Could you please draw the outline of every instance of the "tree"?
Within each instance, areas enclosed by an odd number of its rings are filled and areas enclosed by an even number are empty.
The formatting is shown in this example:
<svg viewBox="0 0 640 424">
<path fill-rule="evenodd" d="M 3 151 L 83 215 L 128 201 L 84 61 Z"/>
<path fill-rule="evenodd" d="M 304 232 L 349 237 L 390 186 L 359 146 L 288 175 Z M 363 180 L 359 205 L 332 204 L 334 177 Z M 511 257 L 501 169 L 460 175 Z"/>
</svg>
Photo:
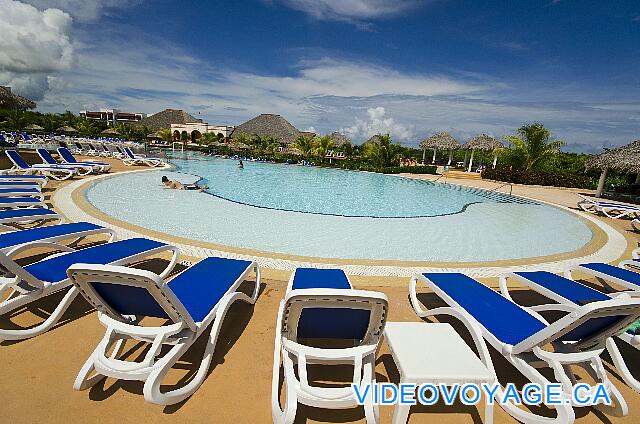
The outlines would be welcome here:
<svg viewBox="0 0 640 424">
<path fill-rule="evenodd" d="M 137 132 L 135 128 L 131 125 L 127 124 L 117 124 L 113 126 L 116 131 L 117 131 L 120 136 L 128 140 L 135 138 L 136 138 L 137 134 Z"/>
<path fill-rule="evenodd" d="M 254 144 L 254 140 L 247 137 L 246 133 L 242 133 L 238 135 L 233 137 L 233 140 L 238 143 L 241 143 L 249 145 L 250 144 Z M 224 136 L 223 136 L 219 138 L 224 138 Z"/>
<path fill-rule="evenodd" d="M 403 149 L 401 145 L 392 142 L 392 137 L 388 134 L 377 134 L 377 142 L 367 143 L 364 147 L 364 155 L 372 161 L 376 166 L 385 167 L 392 166 L 397 164 L 401 155 Z"/>
<path fill-rule="evenodd" d="M 157 131 L 157 134 L 160 139 L 164 141 L 171 141 L 172 139 L 173 138 L 171 129 L 167 128 L 164 128 Z"/>
<path fill-rule="evenodd" d="M 77 123 L 74 128 L 78 129 L 78 134 L 82 136 L 91 136 L 95 135 L 100 132 L 98 127 L 96 126 L 94 122 L 88 120 L 84 120 Z"/>
<path fill-rule="evenodd" d="M 504 138 L 511 143 L 511 150 L 510 152 L 511 160 L 517 167 L 521 167 L 528 171 L 541 168 L 548 159 L 556 155 L 564 144 L 564 141 L 552 138 L 551 132 L 540 123 L 534 122 L 535 123 L 524 125 L 516 130 L 517 135 L 509 135 Z"/>
<path fill-rule="evenodd" d="M 327 155 L 334 145 L 334 141 L 327 135 L 315 138 L 315 145 L 314 152 L 319 156 L 323 157 Z"/>
<path fill-rule="evenodd" d="M 305 136 L 299 136 L 294 142 L 294 146 L 301 151 L 304 157 L 306 157 L 310 155 L 314 149 L 315 145 L 313 138 Z"/>
<path fill-rule="evenodd" d="M 8 129 L 18 132 L 23 130 L 28 124 L 27 118 L 23 112 L 18 110 L 11 110 L 7 115 L 4 122 Z"/>
<path fill-rule="evenodd" d="M 140 127 L 139 127 L 137 131 L 138 134 L 142 136 L 143 140 L 146 141 L 148 136 L 153 132 L 148 126 L 144 125 Z"/>
<path fill-rule="evenodd" d="M 203 133 L 200 139 L 201 143 L 208 144 L 219 141 L 218 140 L 218 135 L 214 133 Z"/>
</svg>

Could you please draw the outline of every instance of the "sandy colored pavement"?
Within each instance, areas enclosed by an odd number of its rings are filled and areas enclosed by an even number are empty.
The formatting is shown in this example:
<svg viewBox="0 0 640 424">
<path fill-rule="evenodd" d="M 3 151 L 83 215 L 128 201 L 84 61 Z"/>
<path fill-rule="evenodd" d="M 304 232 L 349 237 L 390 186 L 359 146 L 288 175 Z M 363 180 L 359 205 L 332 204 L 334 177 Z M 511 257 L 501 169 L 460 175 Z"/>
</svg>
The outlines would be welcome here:
<svg viewBox="0 0 640 424">
<path fill-rule="evenodd" d="M 149 422 L 160 423 L 271 423 L 271 380 L 276 316 L 278 303 L 283 297 L 287 274 L 267 272 L 263 278 L 260 297 L 254 306 L 238 303 L 231 308 L 223 327 L 209 375 L 197 392 L 183 403 L 166 407 L 149 404 L 143 400 L 141 382 L 105 380 L 87 391 L 77 392 L 72 387 L 76 374 L 104 333 L 96 314 L 83 299 L 77 298 L 58 326 L 44 334 L 25 341 L 0 343 L 0 396 L 2 400 L 2 423 L 60 423 L 64 422 L 101 423 Z M 419 321 L 408 302 L 407 279 L 361 278 L 352 278 L 355 286 L 384 292 L 390 300 L 390 321 Z M 471 407 L 437 405 L 412 409 L 409 423 L 482 423 L 482 413 Z M 624 385 L 616 376 L 615 371 L 608 367 L 610 378 L 622 392 L 629 405 L 629 416 L 622 418 L 609 417 L 594 409 L 577 410 L 577 423 L 634 423 L 640 421 L 640 396 Z M 300 406 L 296 422 L 364 422 L 362 410 L 331 411 L 317 410 Z M 55 306 L 57 299 L 54 295 L 33 304 L 14 315 L 1 317 L 0 325 L 32 325 Z M 199 341 L 174 368 L 167 380 L 167 388 L 189 376 L 195 369 L 204 344 Z M 378 380 L 398 382 L 398 374 L 384 343 L 377 360 Z M 496 352 L 492 354 L 501 382 L 521 382 L 522 378 Z M 575 205 L 575 200 L 569 201 L 567 196 L 576 196 L 564 190 L 536 189 L 527 193 L 540 190 L 544 200 L 558 196 L 557 203 Z M 625 357 L 640 376 L 640 351 L 629 348 L 624 350 Z M 638 236 L 631 233 L 626 222 L 605 221 L 615 225 L 637 244 Z M 515 421 L 497 406 L 495 423 L 515 423 Z M 136 265 L 153 270 L 160 269 L 165 257 Z M 381 407 L 382 423 L 389 423 L 393 411 L 391 407 Z M 128 345 L 133 358 L 144 352 L 144 346 Z M 114 171 L 131 168 L 120 165 L 119 161 L 109 160 L 115 164 Z M 521 292 L 521 296 L 532 302 L 536 300 L 532 294 Z M 432 307 L 433 297 L 425 294 L 423 300 Z M 488 285 L 497 286 L 497 280 L 484 280 Z M 53 189 L 61 183 L 51 183 L 48 187 Z"/>
</svg>

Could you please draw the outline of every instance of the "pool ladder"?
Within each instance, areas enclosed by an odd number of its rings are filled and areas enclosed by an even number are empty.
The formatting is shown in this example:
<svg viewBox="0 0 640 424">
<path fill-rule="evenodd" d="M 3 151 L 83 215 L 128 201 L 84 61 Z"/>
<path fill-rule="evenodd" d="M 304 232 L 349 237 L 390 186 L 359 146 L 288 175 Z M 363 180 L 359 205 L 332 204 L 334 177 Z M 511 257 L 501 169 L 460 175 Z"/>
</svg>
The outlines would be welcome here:
<svg viewBox="0 0 640 424">
<path fill-rule="evenodd" d="M 506 186 L 509 186 L 510 190 L 509 191 L 509 195 L 512 195 L 513 184 L 511 183 L 505 183 L 491 190 L 493 192 L 498 192 L 496 191 Z"/>
</svg>

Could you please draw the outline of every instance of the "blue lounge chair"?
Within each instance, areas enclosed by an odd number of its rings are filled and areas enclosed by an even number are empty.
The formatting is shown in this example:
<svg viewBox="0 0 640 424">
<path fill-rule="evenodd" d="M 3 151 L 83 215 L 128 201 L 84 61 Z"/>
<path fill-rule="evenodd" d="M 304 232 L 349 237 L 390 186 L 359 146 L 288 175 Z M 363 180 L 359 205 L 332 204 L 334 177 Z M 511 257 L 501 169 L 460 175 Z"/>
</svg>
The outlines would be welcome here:
<svg viewBox="0 0 640 424">
<path fill-rule="evenodd" d="M 260 284 L 260 274 L 256 262 L 210 257 L 189 268 L 168 282 L 152 272 L 115 266 L 76 264 L 69 267 L 68 276 L 75 286 L 99 312 L 99 319 L 107 329 L 104 337 L 80 371 L 74 383 L 75 390 L 84 390 L 96 384 L 105 377 L 144 381 L 143 391 L 145 400 L 152 403 L 165 405 L 180 402 L 193 394 L 206 378 L 222 323 L 230 306 L 238 299 L 252 304 L 257 300 Z M 194 377 L 181 387 L 161 392 L 160 387 L 166 374 L 198 338 L 211 327 L 203 356 Z M 151 343 L 151 347 L 142 361 L 136 362 L 127 361 L 125 357 L 119 357 L 125 342 L 130 339 Z M 131 316 L 163 318 L 171 322 L 166 325 L 149 327 L 140 325 L 140 320 L 132 320 Z M 240 291 L 240 286 L 253 271 L 257 277 L 251 297 Z M 163 355 L 162 348 L 171 348 Z"/>
<path fill-rule="evenodd" d="M 0 180 L 0 188 L 20 188 L 35 189 L 41 192 L 42 186 L 38 181 L 6 181 Z"/>
<path fill-rule="evenodd" d="M 68 278 L 66 272 L 72 264 L 83 263 L 126 265 L 163 252 L 172 252 L 172 257 L 170 263 L 160 275 L 164 277 L 173 269 L 178 257 L 178 250 L 173 246 L 142 238 L 141 237 L 109 243 L 48 257 L 38 262 L 25 266 L 21 266 L 0 250 L 0 263 L 9 274 L 4 277 L 0 277 L 0 298 L 6 299 L 0 304 L 0 315 L 13 311 L 41 298 L 62 290 L 69 289 L 59 304 L 47 319 L 33 328 L 14 330 L 0 329 L 0 339 L 11 340 L 30 338 L 48 330 L 58 321 L 78 293 Z"/>
<path fill-rule="evenodd" d="M 47 208 L 48 206 L 44 202 L 42 198 L 30 197 L 0 197 L 0 209 L 7 208 L 12 208 L 10 209 L 26 207 L 31 208 L 37 207 L 38 208 Z"/>
<path fill-rule="evenodd" d="M 280 304 L 276 331 L 272 380 L 272 416 L 275 424 L 294 422 L 298 403 L 318 408 L 357 408 L 358 403 L 351 385 L 347 387 L 331 387 L 312 385 L 307 378 L 307 365 L 316 364 L 353 366 L 352 383 L 361 387 L 366 384 L 375 383 L 375 357 L 384 329 L 388 312 L 388 300 L 384 294 L 371 291 L 354 290 L 344 272 L 338 269 L 322 269 L 298 268 L 291 276 L 284 300 Z M 367 422 L 378 422 L 378 408 L 373 404 L 372 399 L 366 399 L 364 407 Z M 284 405 L 280 407 L 280 365 L 284 368 L 284 386 L 286 386 L 286 399 Z M 349 347 L 338 348 L 325 345 L 329 338 Z"/>
<path fill-rule="evenodd" d="M 80 176 L 84 176 L 89 174 L 93 172 L 98 172 L 103 168 L 99 167 L 101 166 L 84 164 L 85 165 L 77 164 L 59 164 L 47 150 L 42 148 L 37 148 L 36 151 L 45 164 L 55 166 L 61 166 L 67 168 L 76 170 Z"/>
<path fill-rule="evenodd" d="M 607 283 L 614 283 L 633 291 L 640 292 L 640 273 L 631 271 L 623 267 L 619 267 L 603 263 L 586 263 L 569 267 L 565 272 L 565 277 L 569 279 L 573 280 L 572 274 L 576 271 L 595 277 L 605 286 L 611 290 L 618 290 Z M 623 261 L 622 266 L 626 265 L 628 261 Z M 630 266 L 637 262 L 632 260 Z"/>
<path fill-rule="evenodd" d="M 79 165 L 84 165 L 97 166 L 101 168 L 99 172 L 108 172 L 111 168 L 111 164 L 103 162 L 95 161 L 78 161 L 72 154 L 68 149 L 61 147 L 57 149 L 57 151 L 64 164 Z"/>
<path fill-rule="evenodd" d="M 555 322 L 549 323 L 536 312 L 524 308 L 479 282 L 463 274 L 455 273 L 425 273 L 412 278 L 410 285 L 410 301 L 419 317 L 428 317 L 442 314 L 454 317 L 462 322 L 469 331 L 479 347 L 481 359 L 492 362 L 484 341 L 491 345 L 524 376 L 532 382 L 545 386 L 551 382 L 536 368 L 551 368 L 556 378 L 563 388 L 562 404 L 554 405 L 557 414 L 555 421 L 562 423 L 572 423 L 575 419 L 575 414 L 571 405 L 574 377 L 570 365 L 582 365 L 595 381 L 603 384 L 612 402 L 612 406 L 596 405 L 602 410 L 619 415 L 625 415 L 629 412 L 626 402 L 619 391 L 608 379 L 600 356 L 608 339 L 623 330 L 640 317 L 640 299 L 614 299 L 582 305 Z M 417 282 L 423 283 L 448 305 L 429 310 L 424 308 L 418 299 Z M 509 403 L 501 407 L 520 422 L 548 422 L 552 419 L 519 408 L 516 404 Z M 555 348 L 552 352 L 545 349 L 549 343 Z"/>
<path fill-rule="evenodd" d="M 8 182 L 33 182 L 38 183 L 41 187 L 46 185 L 48 181 L 47 177 L 38 175 L 6 174 L 2 174 L 0 177 L 0 184 Z"/>
<path fill-rule="evenodd" d="M 58 166 L 35 165 L 31 166 L 23 159 L 17 151 L 13 150 L 5 150 L 6 154 L 14 165 L 11 171 L 23 172 L 32 174 L 37 173 L 58 180 L 65 180 L 73 177 L 76 173 L 76 171 L 71 169 Z"/>
<path fill-rule="evenodd" d="M 35 222 L 37 221 L 43 223 L 47 221 L 56 220 L 63 224 L 64 220 L 63 217 L 50 209 L 42 208 L 21 208 L 19 209 L 0 209 L 0 224 L 3 225 L 12 224 L 17 225 L 28 222 Z"/>
<path fill-rule="evenodd" d="M 0 186 L 0 198 L 13 197 L 33 197 L 44 198 L 39 188 L 15 188 L 11 187 L 9 188 Z"/>
<path fill-rule="evenodd" d="M 634 206 L 632 205 L 608 201 L 594 200 L 578 194 L 581 198 L 581 201 L 577 202 L 579 207 L 586 212 L 595 214 L 597 213 L 601 213 L 610 218 L 617 219 L 624 217 L 640 217 L 640 207 Z"/>
<path fill-rule="evenodd" d="M 144 156 L 134 154 L 129 147 L 123 147 L 122 150 L 125 156 L 122 159 L 123 163 L 128 166 L 135 165 L 143 164 L 148 166 L 155 167 L 163 166 L 165 164 L 163 160 L 159 158 L 148 158 Z"/>
<path fill-rule="evenodd" d="M 512 300 L 508 289 L 508 279 L 512 278 L 518 282 L 523 284 L 557 303 L 529 306 L 531 310 L 538 312 L 559 310 L 571 313 L 581 305 L 593 302 L 603 302 L 620 297 L 628 296 L 628 294 L 618 292 L 611 294 L 607 294 L 575 281 L 546 271 L 535 271 L 531 272 L 516 272 L 507 274 L 501 277 L 500 282 L 501 291 L 504 296 Z M 606 347 L 618 371 L 625 383 L 640 393 L 640 382 L 631 373 L 614 341 L 610 339 L 606 343 Z M 640 335 L 635 335 L 627 331 L 618 335 L 618 337 L 640 350 Z"/>
</svg>

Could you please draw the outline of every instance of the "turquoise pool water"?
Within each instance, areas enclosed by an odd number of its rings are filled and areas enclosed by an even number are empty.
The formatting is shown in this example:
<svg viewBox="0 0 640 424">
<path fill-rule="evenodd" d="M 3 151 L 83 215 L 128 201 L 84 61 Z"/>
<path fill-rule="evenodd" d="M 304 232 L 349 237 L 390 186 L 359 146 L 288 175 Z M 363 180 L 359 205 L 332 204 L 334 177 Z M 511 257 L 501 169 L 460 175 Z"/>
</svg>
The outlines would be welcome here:
<svg viewBox="0 0 640 424">
<path fill-rule="evenodd" d="M 181 156 L 170 159 L 178 167 L 171 172 L 157 171 L 115 176 L 101 181 L 87 191 L 87 198 L 95 207 L 117 218 L 147 228 L 183 237 L 238 247 L 295 255 L 337 258 L 468 262 L 524 258 L 568 252 L 582 248 L 592 237 L 591 231 L 581 220 L 564 210 L 525 199 L 482 190 L 378 174 L 286 165 L 245 162 L 245 169 L 238 169 L 236 161 L 198 156 Z M 205 193 L 165 189 L 160 182 L 162 174 L 186 183 L 198 181 L 211 187 Z"/>
</svg>

